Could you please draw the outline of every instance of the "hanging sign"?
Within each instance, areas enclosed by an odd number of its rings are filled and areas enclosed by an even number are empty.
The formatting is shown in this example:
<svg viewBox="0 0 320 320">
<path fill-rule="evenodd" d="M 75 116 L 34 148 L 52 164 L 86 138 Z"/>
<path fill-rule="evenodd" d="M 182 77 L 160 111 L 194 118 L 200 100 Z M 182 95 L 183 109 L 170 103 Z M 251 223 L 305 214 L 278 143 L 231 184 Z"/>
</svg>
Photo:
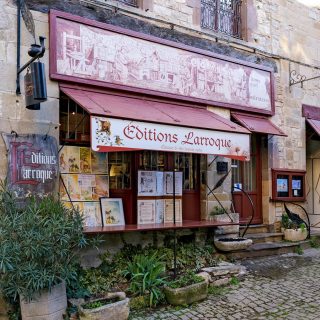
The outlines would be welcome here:
<svg viewBox="0 0 320 320">
<path fill-rule="evenodd" d="M 175 152 L 209 154 L 220 155 L 242 160 L 249 160 L 250 150 L 250 138 L 248 134 L 240 134 L 236 133 L 201 129 L 144 122 L 91 116 L 91 128 L 92 150 L 102 152 L 132 150 L 136 149 L 157 150 Z"/>
<path fill-rule="evenodd" d="M 58 151 L 56 139 L 51 136 L 35 134 L 22 134 L 24 135 L 8 134 L 2 134 L 8 153 L 8 164 L 7 183 L 10 190 L 14 193 L 17 198 L 23 199 L 29 195 L 41 196 L 50 194 L 56 191 L 58 179 L 59 164 L 58 163 Z"/>
</svg>

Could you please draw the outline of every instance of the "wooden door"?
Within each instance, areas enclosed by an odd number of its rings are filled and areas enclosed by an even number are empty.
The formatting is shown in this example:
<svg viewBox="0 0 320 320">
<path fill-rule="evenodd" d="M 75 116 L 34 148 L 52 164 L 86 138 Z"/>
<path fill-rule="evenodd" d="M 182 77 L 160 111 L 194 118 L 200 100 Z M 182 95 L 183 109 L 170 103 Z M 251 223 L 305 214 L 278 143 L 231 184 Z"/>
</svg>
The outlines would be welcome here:
<svg viewBox="0 0 320 320">
<path fill-rule="evenodd" d="M 236 160 L 232 160 L 232 164 L 238 166 L 232 169 L 232 184 L 234 185 L 239 184 L 240 188 L 247 192 L 252 200 L 254 207 L 254 216 L 251 224 L 257 224 L 262 223 L 262 196 L 261 173 L 261 148 L 260 150 L 261 139 L 261 135 L 252 135 L 251 142 L 251 148 L 250 161 L 246 162 Z M 242 192 L 234 188 L 233 196 L 233 200 L 236 212 L 239 212 L 240 216 L 240 223 L 244 224 L 249 221 L 252 214 L 252 208 L 248 199 L 243 192 Z"/>
</svg>

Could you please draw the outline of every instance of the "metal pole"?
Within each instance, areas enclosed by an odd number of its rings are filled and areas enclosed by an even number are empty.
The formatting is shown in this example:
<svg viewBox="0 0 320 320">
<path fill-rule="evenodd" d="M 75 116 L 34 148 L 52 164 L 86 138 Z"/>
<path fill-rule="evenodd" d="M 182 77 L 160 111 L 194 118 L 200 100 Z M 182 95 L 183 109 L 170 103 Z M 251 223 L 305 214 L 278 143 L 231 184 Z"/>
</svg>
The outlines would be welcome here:
<svg viewBox="0 0 320 320">
<path fill-rule="evenodd" d="M 20 51 L 21 33 L 21 5 L 20 1 L 22 0 L 17 0 L 17 53 L 16 59 L 17 61 L 17 66 L 16 85 L 16 94 L 19 95 L 21 94 L 20 83 L 20 73 L 18 72 L 20 68 Z"/>
<path fill-rule="evenodd" d="M 176 201 L 175 192 L 175 167 L 173 170 L 173 213 L 174 231 L 174 279 L 176 278 L 177 272 L 176 268 L 177 266 L 177 247 L 176 242 L 177 244 L 176 235 L 176 231 L 175 227 L 176 223 L 176 210 L 175 199 Z M 174 160 L 174 167 L 175 165 L 175 159 Z M 173 157 L 175 158 L 175 156 Z"/>
</svg>

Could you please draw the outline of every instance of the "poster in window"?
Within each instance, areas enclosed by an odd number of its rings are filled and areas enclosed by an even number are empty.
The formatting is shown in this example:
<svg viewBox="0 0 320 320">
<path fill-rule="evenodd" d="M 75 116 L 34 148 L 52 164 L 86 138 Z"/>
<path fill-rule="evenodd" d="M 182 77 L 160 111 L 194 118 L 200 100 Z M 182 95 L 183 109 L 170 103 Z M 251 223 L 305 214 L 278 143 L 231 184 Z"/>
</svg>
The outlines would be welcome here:
<svg viewBox="0 0 320 320">
<path fill-rule="evenodd" d="M 138 208 L 138 212 L 137 223 L 140 224 L 154 224 L 156 221 L 156 200 L 138 200 L 137 204 Z"/>
<path fill-rule="evenodd" d="M 67 177 L 68 184 L 67 185 L 68 192 L 72 201 L 82 200 L 81 199 L 81 188 L 79 184 L 79 178 L 78 174 L 68 174 Z"/>
<path fill-rule="evenodd" d="M 101 208 L 102 220 L 104 226 L 118 226 L 125 225 L 124 213 L 123 208 L 122 199 L 120 198 L 100 198 L 100 204 Z"/>
<path fill-rule="evenodd" d="M 170 222 L 173 223 L 174 221 L 174 205 L 173 207 L 174 202 L 173 199 L 165 199 L 164 202 L 164 222 L 166 223 Z M 175 221 L 178 223 L 182 222 L 182 200 L 180 199 L 176 199 L 175 202 Z"/>
<path fill-rule="evenodd" d="M 109 177 L 106 175 L 95 175 L 95 184 L 93 187 L 92 200 L 99 200 L 100 197 L 109 197 Z"/>
<path fill-rule="evenodd" d="M 172 195 L 173 193 L 173 172 L 164 172 L 164 195 Z M 175 194 L 178 195 L 182 195 L 182 172 L 175 172 Z"/>
<path fill-rule="evenodd" d="M 295 180 L 297 179 L 293 179 L 292 182 L 292 189 L 299 190 L 301 190 L 301 179 Z"/>
<path fill-rule="evenodd" d="M 95 176 L 93 175 L 79 174 L 78 177 L 78 183 L 80 188 L 81 200 L 88 201 L 93 200 L 93 197 L 92 190 L 95 185 Z"/>
<path fill-rule="evenodd" d="M 99 202 L 63 202 L 66 207 L 69 208 L 73 208 L 73 207 L 78 210 L 79 210 L 83 217 L 83 226 L 86 227 L 91 227 L 102 226 L 102 223 L 100 206 Z"/>
<path fill-rule="evenodd" d="M 86 147 L 81 147 L 79 148 L 80 156 L 80 172 L 83 173 L 91 173 L 91 153 L 90 148 Z"/>
<path fill-rule="evenodd" d="M 288 179 L 284 178 L 278 178 L 277 181 L 277 192 L 288 192 Z"/>
<path fill-rule="evenodd" d="M 107 174 L 108 172 L 108 153 L 98 152 L 94 152 L 92 149 L 91 151 L 91 167 L 92 173 L 97 174 Z"/>
<path fill-rule="evenodd" d="M 156 195 L 157 185 L 157 178 L 156 171 L 138 171 L 138 196 L 154 196 Z"/>
<path fill-rule="evenodd" d="M 79 147 L 73 146 L 63 147 L 66 148 L 66 166 L 68 170 L 69 173 L 79 173 L 80 171 L 80 158 Z M 61 152 L 61 156 L 63 154 L 64 150 L 62 148 Z"/>
</svg>

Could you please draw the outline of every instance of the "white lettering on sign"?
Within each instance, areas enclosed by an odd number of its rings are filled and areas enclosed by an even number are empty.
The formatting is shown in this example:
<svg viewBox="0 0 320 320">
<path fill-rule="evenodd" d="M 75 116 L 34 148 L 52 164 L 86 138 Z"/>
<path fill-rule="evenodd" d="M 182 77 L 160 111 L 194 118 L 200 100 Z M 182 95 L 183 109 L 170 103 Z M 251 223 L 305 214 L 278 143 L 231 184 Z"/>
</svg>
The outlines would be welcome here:
<svg viewBox="0 0 320 320">
<path fill-rule="evenodd" d="M 223 155 L 244 160 L 249 160 L 250 141 L 249 134 L 202 129 L 143 122 L 110 118 L 98 117 L 91 117 L 91 129 L 92 149 L 95 151 L 105 152 L 113 150 L 143 149 L 150 150 L 159 150 L 175 152 L 180 152 Z"/>
</svg>

